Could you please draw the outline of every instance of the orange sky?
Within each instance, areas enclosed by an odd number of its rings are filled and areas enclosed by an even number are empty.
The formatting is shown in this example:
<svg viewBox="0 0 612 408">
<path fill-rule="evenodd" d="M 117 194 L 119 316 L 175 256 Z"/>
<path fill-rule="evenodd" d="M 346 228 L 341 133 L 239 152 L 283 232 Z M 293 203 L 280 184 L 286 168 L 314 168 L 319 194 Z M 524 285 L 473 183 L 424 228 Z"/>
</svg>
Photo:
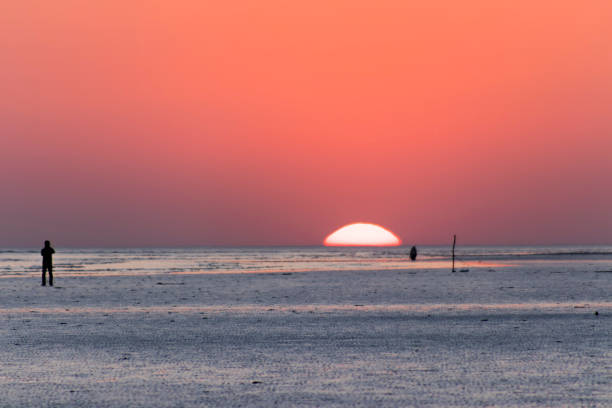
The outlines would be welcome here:
<svg viewBox="0 0 612 408">
<path fill-rule="evenodd" d="M 57 246 L 320 244 L 325 236 L 345 223 L 371 221 L 393 230 L 406 245 L 447 243 L 454 232 L 466 243 L 497 244 L 612 243 L 612 11 L 611 1 L 333 1 L 119 1 L 19 0 L 0 3 L 0 181 L 2 186 L 0 246 L 35 246 L 50 238 Z"/>
</svg>

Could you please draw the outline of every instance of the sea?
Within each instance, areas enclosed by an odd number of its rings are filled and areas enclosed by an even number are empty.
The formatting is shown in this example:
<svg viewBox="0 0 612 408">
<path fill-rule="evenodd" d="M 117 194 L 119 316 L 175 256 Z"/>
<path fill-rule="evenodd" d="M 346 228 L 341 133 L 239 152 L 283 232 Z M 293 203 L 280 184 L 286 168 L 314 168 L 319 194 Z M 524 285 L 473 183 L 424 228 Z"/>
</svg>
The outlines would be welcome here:
<svg viewBox="0 0 612 408">
<path fill-rule="evenodd" d="M 186 274 L 279 273 L 351 271 L 423 269 L 452 269 L 452 250 L 450 246 L 419 246 L 416 263 L 409 260 L 410 247 L 337 247 L 307 246 L 295 247 L 279 246 L 274 247 L 195 247 L 173 248 L 68 248 L 56 247 L 54 258 L 54 272 L 63 276 Z M 570 268 L 574 265 L 586 263 L 596 269 L 600 267 L 612 267 L 612 246 L 599 245 L 595 246 L 463 246 L 455 248 L 455 269 L 484 268 L 508 268 L 520 266 L 549 265 L 557 263 L 563 268 Z M 41 266 L 40 249 L 5 248 L 0 250 L 0 277 L 17 277 L 38 274 Z"/>
</svg>

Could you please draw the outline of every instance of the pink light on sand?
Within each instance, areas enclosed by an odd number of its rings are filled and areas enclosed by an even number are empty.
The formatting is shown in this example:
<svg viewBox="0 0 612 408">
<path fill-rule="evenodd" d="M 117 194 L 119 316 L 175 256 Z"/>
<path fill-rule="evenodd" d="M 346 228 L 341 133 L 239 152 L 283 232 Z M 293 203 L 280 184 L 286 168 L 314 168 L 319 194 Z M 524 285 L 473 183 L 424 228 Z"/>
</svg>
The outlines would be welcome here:
<svg viewBox="0 0 612 408">
<path fill-rule="evenodd" d="M 401 241 L 395 234 L 381 226 L 370 223 L 353 223 L 338 229 L 326 237 L 324 241 L 324 245 L 329 246 L 396 246 L 401 244 Z"/>
</svg>

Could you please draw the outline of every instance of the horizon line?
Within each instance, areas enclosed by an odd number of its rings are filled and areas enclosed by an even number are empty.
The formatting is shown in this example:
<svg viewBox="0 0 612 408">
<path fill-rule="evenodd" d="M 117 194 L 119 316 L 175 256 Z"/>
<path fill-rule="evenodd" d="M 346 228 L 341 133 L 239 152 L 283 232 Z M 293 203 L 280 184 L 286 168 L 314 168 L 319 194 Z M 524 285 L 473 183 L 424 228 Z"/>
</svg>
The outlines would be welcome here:
<svg viewBox="0 0 612 408">
<path fill-rule="evenodd" d="M 343 245 L 327 246 L 322 243 L 320 244 L 198 244 L 176 245 L 121 245 L 117 246 L 105 245 L 86 245 L 82 246 L 68 245 L 54 245 L 52 240 L 52 245 L 59 248 L 82 249 L 151 249 L 162 248 L 166 249 L 183 248 L 269 248 L 277 247 L 284 248 L 367 248 L 375 249 L 394 248 L 409 248 L 414 245 L 418 247 L 439 247 L 452 246 L 452 243 L 438 244 L 427 243 L 421 244 L 405 244 L 389 246 L 371 245 Z M 612 246 L 612 243 L 532 243 L 485 244 L 469 243 L 461 245 L 457 245 L 457 248 L 464 247 L 551 247 Z M 37 249 L 39 246 L 0 246 L 0 249 Z"/>
</svg>

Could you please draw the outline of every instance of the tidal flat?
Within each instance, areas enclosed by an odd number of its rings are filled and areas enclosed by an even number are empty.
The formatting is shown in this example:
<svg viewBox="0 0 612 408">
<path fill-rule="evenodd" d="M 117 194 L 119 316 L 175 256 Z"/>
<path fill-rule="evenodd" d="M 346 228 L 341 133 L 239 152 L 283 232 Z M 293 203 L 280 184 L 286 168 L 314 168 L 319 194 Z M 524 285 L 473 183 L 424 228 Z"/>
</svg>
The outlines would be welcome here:
<svg viewBox="0 0 612 408">
<path fill-rule="evenodd" d="M 78 407 L 325 406 L 430 407 L 612 406 L 612 275 L 609 261 L 537 261 L 500 267 L 471 265 L 469 272 L 451 272 L 447 269 L 348 270 L 266 273 L 211 273 L 87 274 L 75 275 L 56 273 L 56 287 L 40 287 L 39 279 L 29 275 L 0 277 L 0 407 Z"/>
</svg>

